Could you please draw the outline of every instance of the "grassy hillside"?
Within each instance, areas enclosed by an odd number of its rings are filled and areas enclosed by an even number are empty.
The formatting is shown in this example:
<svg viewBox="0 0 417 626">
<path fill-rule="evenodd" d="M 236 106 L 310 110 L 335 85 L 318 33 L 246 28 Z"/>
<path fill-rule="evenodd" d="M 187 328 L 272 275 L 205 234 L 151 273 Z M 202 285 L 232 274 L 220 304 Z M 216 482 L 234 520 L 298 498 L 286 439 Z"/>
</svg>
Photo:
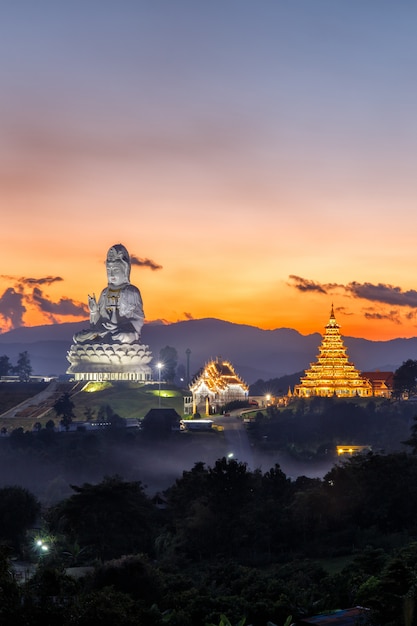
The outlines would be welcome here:
<svg viewBox="0 0 417 626">
<path fill-rule="evenodd" d="M 100 407 L 109 405 L 113 411 L 123 418 L 143 418 L 150 409 L 159 407 L 159 391 L 157 385 L 146 385 L 135 383 L 88 383 L 82 391 L 71 397 L 75 407 L 76 420 L 84 421 L 86 409 L 90 409 L 96 414 Z M 161 384 L 161 391 L 160 404 L 161 408 L 174 408 L 181 416 L 183 413 L 183 392 L 176 388 Z"/>
<path fill-rule="evenodd" d="M 143 418 L 150 409 L 159 407 L 159 393 L 158 386 L 153 384 L 127 383 L 89 383 L 83 389 L 72 396 L 72 400 L 75 406 L 74 411 L 77 421 L 85 421 L 87 408 L 92 411 L 93 416 L 97 416 L 100 407 L 110 406 L 112 410 L 123 418 Z M 31 398 L 44 389 L 47 385 L 11 383 L 0 385 L 0 414 Z M 52 409 L 40 418 L 23 417 L 5 418 L 0 417 L 0 429 L 4 427 L 9 431 L 21 427 L 25 430 L 31 430 L 37 420 L 44 426 L 48 420 L 58 421 L 55 411 Z M 160 407 L 165 408 L 174 408 L 182 417 L 183 413 L 183 391 L 163 384 L 161 388 Z"/>
</svg>

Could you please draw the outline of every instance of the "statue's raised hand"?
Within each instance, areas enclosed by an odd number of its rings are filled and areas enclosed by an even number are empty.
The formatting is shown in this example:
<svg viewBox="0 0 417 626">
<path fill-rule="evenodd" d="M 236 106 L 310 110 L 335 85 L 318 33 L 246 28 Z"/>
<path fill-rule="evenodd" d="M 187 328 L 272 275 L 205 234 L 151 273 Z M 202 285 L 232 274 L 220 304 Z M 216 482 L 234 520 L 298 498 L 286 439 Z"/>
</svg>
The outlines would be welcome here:
<svg viewBox="0 0 417 626">
<path fill-rule="evenodd" d="M 98 307 L 96 299 L 94 292 L 93 295 L 88 295 L 88 302 L 90 313 L 95 313 L 98 311 Z"/>
</svg>

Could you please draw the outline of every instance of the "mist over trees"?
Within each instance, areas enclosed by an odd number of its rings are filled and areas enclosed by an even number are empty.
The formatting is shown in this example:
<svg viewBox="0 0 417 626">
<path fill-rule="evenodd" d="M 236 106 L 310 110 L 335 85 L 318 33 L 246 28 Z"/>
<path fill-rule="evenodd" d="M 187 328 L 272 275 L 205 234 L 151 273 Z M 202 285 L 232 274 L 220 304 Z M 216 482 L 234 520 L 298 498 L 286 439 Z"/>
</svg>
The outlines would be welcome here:
<svg viewBox="0 0 417 626">
<path fill-rule="evenodd" d="M 141 482 L 110 476 L 95 484 L 72 485 L 68 496 L 43 509 L 35 532 L 29 527 L 40 507 L 35 498 L 15 487 L 7 498 L 11 519 L 21 518 L 20 531 L 13 537 L 0 525 L 0 540 L 17 554 L 31 560 L 36 568 L 31 577 L 17 585 L 7 550 L 0 552 L 0 587 L 9 594 L 0 607 L 1 623 L 50 624 L 70 625 L 100 623 L 200 626 L 219 624 L 222 613 L 234 624 L 243 618 L 252 626 L 282 625 L 291 614 L 293 620 L 335 608 L 359 605 L 369 607 L 373 625 L 402 626 L 404 610 L 411 611 L 416 604 L 415 573 L 417 566 L 417 455 L 404 453 L 355 456 L 337 465 L 321 479 L 298 478 L 291 481 L 277 464 L 265 472 L 251 469 L 234 459 L 219 458 L 212 466 L 199 462 L 176 479 L 171 486 L 155 496 L 147 495 Z M 78 579 L 69 576 L 66 567 L 90 567 L 89 573 Z M 44 553 L 36 549 L 40 544 L 48 547 Z"/>
<path fill-rule="evenodd" d="M 412 402 L 377 400 L 362 401 L 320 397 L 296 401 L 286 408 L 270 407 L 255 411 L 247 429 L 256 462 L 253 468 L 221 453 L 213 459 L 213 450 L 221 450 L 221 435 L 187 436 L 155 423 L 150 430 L 128 429 L 110 406 L 100 406 L 88 416 L 113 423 L 107 430 L 63 433 L 35 424 L 32 432 L 19 428 L 0 440 L 0 474 L 5 482 L 13 476 L 13 486 L 4 484 L 4 524 L 0 528 L 0 587 L 9 595 L 0 608 L 1 623 L 66 625 L 98 623 L 200 626 L 219 623 L 224 613 L 233 625 L 244 618 L 252 626 L 283 625 L 291 615 L 292 622 L 322 611 L 357 605 L 369 607 L 373 625 L 402 626 L 404 611 L 417 615 L 415 576 L 417 569 L 417 411 Z M 279 452 L 313 462 L 328 458 L 329 468 L 318 478 L 301 474 L 291 478 L 276 460 Z M 334 457 L 335 443 L 372 444 L 373 452 L 340 460 Z M 19 585 L 14 577 L 10 555 L 33 562 L 34 574 Z M 146 463 L 156 465 L 161 482 L 149 488 Z M 70 567 L 88 567 L 90 572 L 79 580 L 68 575 Z M 35 540 L 49 542 L 47 552 L 40 554 Z M 71 397 L 58 399 L 71 410 Z"/>
</svg>

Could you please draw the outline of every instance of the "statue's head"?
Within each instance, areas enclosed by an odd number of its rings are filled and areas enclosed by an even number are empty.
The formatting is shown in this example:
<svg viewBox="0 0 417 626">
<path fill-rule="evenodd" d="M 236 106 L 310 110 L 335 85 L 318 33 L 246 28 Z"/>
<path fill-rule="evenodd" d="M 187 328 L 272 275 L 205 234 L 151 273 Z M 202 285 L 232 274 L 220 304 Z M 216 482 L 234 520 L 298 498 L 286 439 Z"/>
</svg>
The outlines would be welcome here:
<svg viewBox="0 0 417 626">
<path fill-rule="evenodd" d="M 108 251 L 106 259 L 106 266 L 109 284 L 116 286 L 130 282 L 130 268 L 131 266 L 129 253 L 125 247 L 121 244 L 114 244 Z"/>
</svg>

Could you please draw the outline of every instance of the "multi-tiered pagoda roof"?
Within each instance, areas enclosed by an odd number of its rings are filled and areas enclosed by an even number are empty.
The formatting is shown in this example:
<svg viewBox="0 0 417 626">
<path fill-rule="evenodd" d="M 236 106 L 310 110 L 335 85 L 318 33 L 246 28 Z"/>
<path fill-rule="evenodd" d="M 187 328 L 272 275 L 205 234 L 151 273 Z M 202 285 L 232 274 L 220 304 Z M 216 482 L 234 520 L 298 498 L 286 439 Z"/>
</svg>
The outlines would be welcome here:
<svg viewBox="0 0 417 626">
<path fill-rule="evenodd" d="M 238 375 L 230 362 L 219 357 L 210 361 L 198 372 L 190 384 L 190 389 L 193 395 L 193 399 L 196 405 L 209 398 L 210 403 L 216 406 L 235 400 L 243 400 L 247 399 L 249 389 L 247 384 Z"/>
<path fill-rule="evenodd" d="M 323 336 L 316 362 L 311 364 L 309 369 L 305 371 L 305 375 L 301 379 L 301 383 L 294 388 L 294 395 L 299 397 L 326 396 L 348 397 L 357 396 L 366 397 L 372 395 L 372 385 L 361 374 L 349 360 L 346 348 L 340 333 L 340 327 L 335 318 L 334 311 L 332 306 L 330 317 Z"/>
</svg>

